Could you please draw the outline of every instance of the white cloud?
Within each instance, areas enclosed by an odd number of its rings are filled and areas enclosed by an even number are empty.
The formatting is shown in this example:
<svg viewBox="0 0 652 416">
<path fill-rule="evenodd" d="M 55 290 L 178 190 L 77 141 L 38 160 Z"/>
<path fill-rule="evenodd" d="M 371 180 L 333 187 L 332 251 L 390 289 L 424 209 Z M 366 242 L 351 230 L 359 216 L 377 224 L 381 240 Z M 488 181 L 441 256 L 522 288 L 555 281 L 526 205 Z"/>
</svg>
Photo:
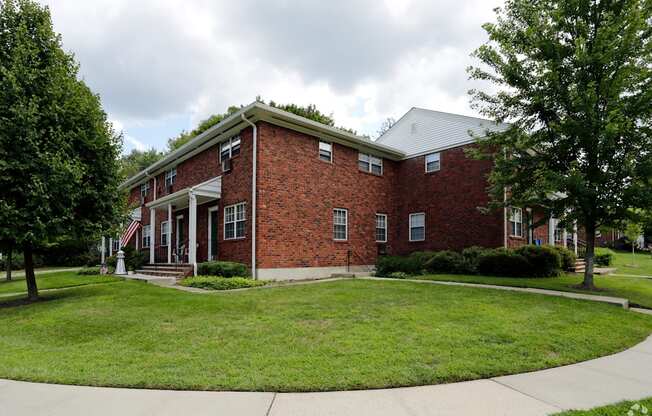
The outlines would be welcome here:
<svg viewBox="0 0 652 416">
<path fill-rule="evenodd" d="M 123 122 L 126 141 L 135 147 L 155 144 L 161 149 L 174 130 L 161 137 L 160 127 L 147 138 L 141 126 L 166 124 L 166 120 L 184 118 L 193 124 L 234 104 L 249 104 L 258 95 L 280 102 L 313 103 L 327 113 L 333 112 L 337 123 L 373 135 L 385 117 L 399 118 L 412 105 L 473 115 L 466 92 L 471 87 L 464 70 L 471 62 L 469 54 L 486 40 L 480 24 L 493 19 L 492 10 L 501 0 L 443 0 L 435 2 L 428 0 L 365 0 L 324 2 L 320 0 L 232 1 L 188 0 L 182 3 L 172 0 L 98 0 L 91 2 L 76 0 L 42 0 L 51 6 L 56 31 L 62 32 L 64 46 L 75 53 L 81 65 L 81 73 L 93 89 L 99 93 L 110 116 Z M 139 125 L 138 141 L 127 133 Z"/>
</svg>

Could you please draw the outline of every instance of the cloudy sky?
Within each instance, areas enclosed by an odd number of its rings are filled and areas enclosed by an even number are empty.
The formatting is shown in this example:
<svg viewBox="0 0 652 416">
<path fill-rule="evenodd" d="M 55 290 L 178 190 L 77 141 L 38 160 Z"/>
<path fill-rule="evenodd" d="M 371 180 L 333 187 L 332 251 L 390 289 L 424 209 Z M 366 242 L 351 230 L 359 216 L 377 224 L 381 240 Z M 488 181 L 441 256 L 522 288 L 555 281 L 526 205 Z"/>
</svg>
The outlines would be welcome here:
<svg viewBox="0 0 652 416">
<path fill-rule="evenodd" d="M 163 150 L 168 138 L 191 128 L 211 114 L 222 112 L 230 105 L 250 104 L 258 94 L 264 99 L 301 104 L 315 103 L 322 111 L 333 114 L 337 123 L 374 137 L 381 122 L 388 117 L 398 118 L 413 106 L 472 115 L 466 91 L 473 86 L 464 70 L 471 62 L 470 53 L 487 39 L 480 24 L 494 20 L 493 8 L 500 4 L 500 0 L 269 0 L 265 1 L 169 0 L 43 0 L 51 9 L 56 30 L 62 34 L 64 47 L 75 54 L 81 66 L 81 74 L 92 89 L 101 95 L 103 104 L 115 126 L 125 131 L 125 149 L 155 147 Z"/>
</svg>

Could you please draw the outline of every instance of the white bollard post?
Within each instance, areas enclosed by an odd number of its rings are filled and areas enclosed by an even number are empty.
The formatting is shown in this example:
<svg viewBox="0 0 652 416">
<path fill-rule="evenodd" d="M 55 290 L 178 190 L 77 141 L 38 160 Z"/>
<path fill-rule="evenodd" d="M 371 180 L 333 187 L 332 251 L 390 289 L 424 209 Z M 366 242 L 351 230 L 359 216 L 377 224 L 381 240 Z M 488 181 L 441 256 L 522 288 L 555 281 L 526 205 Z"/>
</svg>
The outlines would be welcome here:
<svg viewBox="0 0 652 416">
<path fill-rule="evenodd" d="M 124 260 L 125 256 L 123 251 L 119 250 L 117 254 L 117 263 L 115 273 L 117 275 L 126 275 L 127 273 Z"/>
</svg>

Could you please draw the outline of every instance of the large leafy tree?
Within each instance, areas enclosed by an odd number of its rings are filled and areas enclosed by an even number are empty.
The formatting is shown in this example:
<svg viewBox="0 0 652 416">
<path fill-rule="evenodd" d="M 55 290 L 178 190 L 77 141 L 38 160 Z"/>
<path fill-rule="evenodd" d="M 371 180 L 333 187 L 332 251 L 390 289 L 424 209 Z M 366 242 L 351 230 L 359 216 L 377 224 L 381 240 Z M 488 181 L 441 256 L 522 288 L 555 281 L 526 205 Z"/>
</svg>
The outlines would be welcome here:
<svg viewBox="0 0 652 416">
<path fill-rule="evenodd" d="M 473 104 L 483 113 L 499 122 L 510 121 L 512 126 L 506 131 L 491 133 L 481 144 L 482 154 L 494 156 L 495 168 L 490 177 L 490 188 L 495 206 L 537 206 L 569 227 L 575 221 L 587 232 L 586 269 L 582 286 L 593 289 L 594 236 L 599 226 L 618 226 L 628 219 L 633 208 L 649 208 L 652 203 L 652 139 L 651 135 L 652 97 L 652 1 L 645 0 L 507 0 L 503 8 L 496 9 L 498 22 L 483 25 L 490 40 L 473 53 L 482 64 L 469 68 L 470 78 L 491 83 L 495 92 L 472 90 Z"/>
<path fill-rule="evenodd" d="M 60 37 L 53 30 L 49 9 L 31 0 L 4 0 L 0 5 L 0 241 L 9 241 L 24 252 L 28 298 L 37 300 L 38 294 L 33 267 L 33 253 L 40 247 L 53 244 L 64 237 L 99 235 L 103 230 L 108 230 L 119 217 L 124 206 L 124 198 L 118 192 L 118 161 L 121 138 L 114 133 L 101 107 L 99 98 L 78 78 L 78 67 L 72 55 L 63 51 Z"/>
<path fill-rule="evenodd" d="M 134 148 L 130 153 L 123 155 L 121 158 L 120 174 L 123 179 L 128 178 L 138 173 L 162 158 L 165 154 L 153 148 L 143 151 Z"/>
</svg>

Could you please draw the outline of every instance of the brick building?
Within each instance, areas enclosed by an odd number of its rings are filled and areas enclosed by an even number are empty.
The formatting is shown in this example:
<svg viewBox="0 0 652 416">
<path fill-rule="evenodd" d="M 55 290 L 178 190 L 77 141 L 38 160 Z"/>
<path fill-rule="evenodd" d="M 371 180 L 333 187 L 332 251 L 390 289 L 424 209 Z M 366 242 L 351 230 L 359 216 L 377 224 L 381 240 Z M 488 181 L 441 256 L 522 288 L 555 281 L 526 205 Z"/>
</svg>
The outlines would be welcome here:
<svg viewBox="0 0 652 416">
<path fill-rule="evenodd" d="M 488 201 L 486 176 L 492 167 L 491 161 L 471 160 L 463 149 L 474 144 L 469 132 L 480 138 L 487 129 L 506 128 L 481 119 L 413 108 L 377 141 L 372 141 L 257 102 L 242 109 L 123 183 L 134 209 L 133 222 L 118 244 L 128 244 L 149 253 L 150 263 L 198 263 L 215 259 L 241 262 L 250 265 L 254 277 L 264 279 L 316 278 L 340 272 L 370 270 L 379 253 L 404 254 L 419 250 L 460 249 L 474 245 L 489 247 L 512 246 L 531 241 L 546 243 L 558 236 L 560 245 L 571 241 L 564 231 L 545 226 L 529 231 L 527 225 L 527 213 L 517 209 L 483 214 L 480 210 Z"/>
</svg>

